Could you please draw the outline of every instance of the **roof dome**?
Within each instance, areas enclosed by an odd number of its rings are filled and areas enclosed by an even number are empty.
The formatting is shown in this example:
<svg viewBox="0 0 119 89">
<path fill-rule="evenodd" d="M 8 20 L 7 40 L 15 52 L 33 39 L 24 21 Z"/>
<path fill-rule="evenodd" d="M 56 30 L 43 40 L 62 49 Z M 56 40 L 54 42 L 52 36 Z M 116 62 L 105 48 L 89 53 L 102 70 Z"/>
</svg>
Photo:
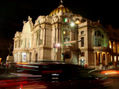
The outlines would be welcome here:
<svg viewBox="0 0 119 89">
<path fill-rule="evenodd" d="M 62 5 L 62 4 L 57 8 L 55 9 L 48 15 L 52 16 L 61 14 L 62 15 L 66 13 L 71 13 L 71 11 L 67 8 Z"/>
</svg>

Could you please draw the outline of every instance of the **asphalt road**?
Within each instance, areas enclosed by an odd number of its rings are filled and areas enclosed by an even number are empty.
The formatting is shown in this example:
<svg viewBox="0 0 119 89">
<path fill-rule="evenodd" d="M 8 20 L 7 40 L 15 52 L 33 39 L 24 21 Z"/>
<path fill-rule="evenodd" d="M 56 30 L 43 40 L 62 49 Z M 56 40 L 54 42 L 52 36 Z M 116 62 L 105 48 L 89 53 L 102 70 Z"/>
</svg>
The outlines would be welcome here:
<svg viewBox="0 0 119 89">
<path fill-rule="evenodd" d="M 46 81 L 40 81 L 40 79 L 36 78 L 26 78 L 29 76 L 23 77 L 17 77 L 8 73 L 6 72 L 8 71 L 3 71 L 3 69 L 0 70 L 1 71 L 0 74 L 0 89 L 79 89 L 79 84 L 77 84 L 77 82 L 68 81 L 58 82 L 54 81 L 50 82 Z M 94 88 L 89 88 L 92 89 L 119 89 L 119 75 L 110 75 L 106 76 L 108 77 L 105 83 L 105 85 L 109 85 L 109 87 L 103 88 L 98 88 L 100 87 Z M 87 86 L 89 85 L 86 85 L 85 79 L 83 82 L 81 80 L 81 84 L 85 85 L 84 86 L 84 87 L 81 87 L 81 89 L 85 89 L 83 88 Z M 96 83 L 95 80 L 93 86 L 97 84 Z"/>
<path fill-rule="evenodd" d="M 78 86 L 79 88 L 78 84 L 75 83 L 77 82 L 67 81 L 59 82 L 53 81 L 55 82 L 51 81 L 53 82 L 43 81 L 39 81 L 41 80 L 37 78 L 33 78 L 21 77 L 17 78 L 17 77 L 9 75 L 10 74 L 3 74 L 1 75 L 0 76 L 3 77 L 4 77 L 4 79 L 0 79 L 0 89 L 79 89 Z M 111 87 L 102 88 L 96 87 L 98 88 L 89 88 L 92 89 L 119 89 L 119 76 L 111 76 L 111 78 L 110 76 L 106 82 L 107 83 L 111 84 L 109 86 Z M 89 86 L 85 84 L 85 81 L 83 81 L 84 85 L 85 86 L 83 87 L 82 88 L 82 89 L 86 89 L 84 87 Z"/>
<path fill-rule="evenodd" d="M 109 79 L 110 79 L 112 83 L 111 82 L 111 87 L 108 88 L 111 89 L 119 89 L 119 75 L 117 76 L 110 76 Z"/>
</svg>

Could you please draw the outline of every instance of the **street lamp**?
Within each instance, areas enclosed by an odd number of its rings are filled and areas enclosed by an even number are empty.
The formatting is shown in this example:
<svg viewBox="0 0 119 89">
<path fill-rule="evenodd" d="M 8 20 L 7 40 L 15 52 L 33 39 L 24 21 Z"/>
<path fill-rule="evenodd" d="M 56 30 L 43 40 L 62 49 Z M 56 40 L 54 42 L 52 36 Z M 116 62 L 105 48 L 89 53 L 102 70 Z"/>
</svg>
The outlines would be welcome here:
<svg viewBox="0 0 119 89">
<path fill-rule="evenodd" d="M 56 43 L 55 46 L 55 48 L 60 48 L 61 44 L 60 46 L 60 43 Z"/>
<path fill-rule="evenodd" d="M 74 27 L 75 25 L 74 21 L 73 23 L 72 21 L 70 24 L 71 27 Z"/>
<path fill-rule="evenodd" d="M 76 43 L 75 44 L 73 47 L 75 50 L 77 54 L 76 53 L 77 57 L 77 64 L 79 62 L 78 57 L 78 42 L 81 42 L 81 40 L 78 40 L 78 24 L 80 24 L 81 23 L 79 19 L 75 19 L 75 20 L 67 18 L 65 18 L 63 19 L 64 23 L 64 24 L 68 25 L 68 26 L 70 29 L 71 30 L 67 30 L 65 31 L 63 26 L 62 24 L 61 31 L 62 36 L 60 37 L 62 37 L 61 41 L 62 39 L 61 45 L 62 43 L 61 48 L 61 55 L 62 53 L 61 58 L 64 62 L 65 57 L 64 59 L 64 44 L 68 44 L 66 43 L 70 44 L 69 43 L 74 43 L 72 44 Z M 66 34 L 66 38 L 68 34 L 67 31 L 70 31 L 72 34 L 74 31 L 74 35 L 73 36 L 75 37 L 71 38 L 70 38 L 69 42 L 67 39 L 67 42 L 64 42 L 64 37 Z M 73 50 L 72 47 L 71 49 Z M 74 28 L 72 29 L 70 28 Z M 68 46 L 69 45 L 67 45 L 67 46 Z M 70 46 L 71 46 L 72 45 L 70 45 Z"/>
<path fill-rule="evenodd" d="M 62 39 L 60 40 L 62 40 L 61 53 L 61 60 L 65 61 L 64 60 L 64 35 L 68 34 L 66 32 L 66 30 L 65 32 L 63 27 L 61 27 L 61 31 L 62 37 L 61 35 Z M 66 25 L 70 25 L 68 27 L 70 26 L 71 28 L 75 27 L 76 24 L 72 21 L 70 23 L 68 18 L 64 18 L 64 23 L 66 23 Z"/>
<path fill-rule="evenodd" d="M 73 35 L 73 39 L 71 39 L 71 42 L 74 42 L 74 45 L 71 45 L 71 48 L 73 57 L 72 60 L 73 58 L 72 63 L 77 64 L 79 63 L 78 56 L 78 41 L 79 43 L 78 38 L 78 26 L 79 22 L 78 21 L 74 21 L 70 23 L 70 27 L 75 28 L 71 31 Z"/>
</svg>

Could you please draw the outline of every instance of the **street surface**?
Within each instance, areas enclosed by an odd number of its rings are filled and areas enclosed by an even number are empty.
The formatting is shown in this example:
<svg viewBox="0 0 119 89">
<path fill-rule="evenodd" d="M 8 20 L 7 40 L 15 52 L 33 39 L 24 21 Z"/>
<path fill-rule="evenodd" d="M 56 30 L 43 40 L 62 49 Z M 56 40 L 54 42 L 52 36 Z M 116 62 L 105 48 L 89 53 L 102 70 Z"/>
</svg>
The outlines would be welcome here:
<svg viewBox="0 0 119 89">
<path fill-rule="evenodd" d="M 38 68 L 35 66 L 36 67 L 32 66 L 32 67 L 36 68 L 36 69 L 31 70 L 30 68 L 30 73 L 28 70 L 27 73 L 15 73 L 10 71 L 10 70 L 2 68 L 0 68 L 0 89 L 119 89 L 119 74 L 105 75 L 103 73 L 103 77 L 99 78 L 100 72 L 96 72 L 98 77 L 94 76 L 91 76 L 88 74 L 87 73 L 88 70 L 84 68 L 84 69 L 77 67 L 79 66 L 69 65 L 50 65 L 50 68 L 49 67 L 49 65 L 40 65 L 40 67 L 47 68 L 48 68 L 48 70 L 45 69 L 36 71 L 36 70 Z M 54 67 L 55 69 L 55 70 L 53 69 Z M 100 80 L 101 78 L 101 82 Z M 52 69 L 54 70 L 51 70 Z M 44 76 L 46 77 L 43 77 Z"/>
<path fill-rule="evenodd" d="M 108 88 L 111 89 L 119 89 L 119 76 L 112 76 L 108 78 L 110 79 L 112 83 L 111 82 L 111 87 Z"/>
</svg>

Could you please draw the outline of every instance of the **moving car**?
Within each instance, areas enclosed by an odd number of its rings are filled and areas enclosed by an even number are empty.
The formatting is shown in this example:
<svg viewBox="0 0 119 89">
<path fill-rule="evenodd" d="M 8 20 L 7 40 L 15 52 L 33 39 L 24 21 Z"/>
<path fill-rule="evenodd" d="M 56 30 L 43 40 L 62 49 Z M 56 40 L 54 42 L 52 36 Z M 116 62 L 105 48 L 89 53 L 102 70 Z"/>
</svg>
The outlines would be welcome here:
<svg viewBox="0 0 119 89">
<path fill-rule="evenodd" d="M 90 69 L 85 68 L 81 66 L 72 64 L 67 64 L 59 62 L 42 62 L 44 63 L 36 64 L 20 64 L 16 65 L 17 68 L 16 72 L 13 72 L 10 74 L 15 76 L 14 79 L 10 80 L 2 80 L 2 83 L 5 85 L 0 85 L 0 89 L 18 89 L 19 86 L 20 88 L 21 89 L 54 89 L 81 89 L 79 88 L 88 89 L 102 89 L 103 86 L 104 88 L 102 81 L 98 77 L 94 76 L 93 76 L 89 73 Z M 9 88 L 5 88 L 8 86 L 9 86 Z M 12 82 L 9 82 L 10 81 Z"/>
</svg>

